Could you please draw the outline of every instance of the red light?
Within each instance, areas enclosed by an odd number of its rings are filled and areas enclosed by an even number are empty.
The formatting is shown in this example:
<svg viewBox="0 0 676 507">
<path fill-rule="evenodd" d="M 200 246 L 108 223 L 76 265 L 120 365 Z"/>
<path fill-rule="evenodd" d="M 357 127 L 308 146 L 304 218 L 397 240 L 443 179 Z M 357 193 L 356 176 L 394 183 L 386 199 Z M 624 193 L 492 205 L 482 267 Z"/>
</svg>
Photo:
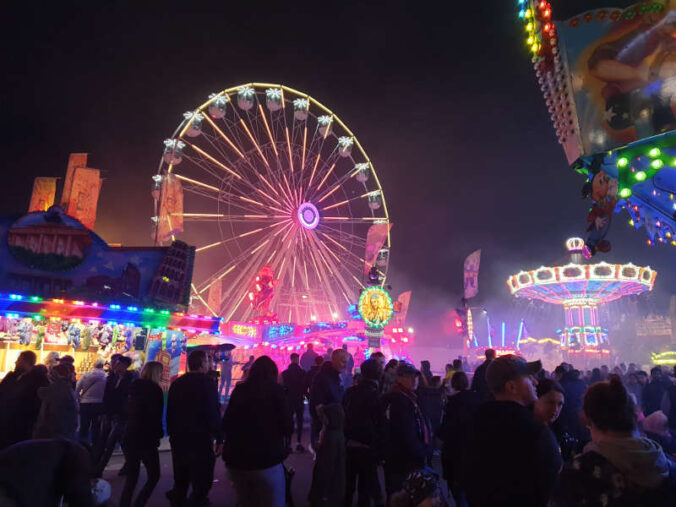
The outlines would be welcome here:
<svg viewBox="0 0 676 507">
<path fill-rule="evenodd" d="M 539 3 L 539 7 L 541 10 L 545 8 L 546 7 L 546 3 L 544 0 Z"/>
<path fill-rule="evenodd" d="M 548 9 L 543 12 L 543 17 L 545 18 L 549 18 L 551 15 L 551 11 Z"/>
<path fill-rule="evenodd" d="M 549 32 L 550 28 L 551 30 L 551 25 L 548 23 L 546 23 L 543 28 L 543 29 L 545 32 Z"/>
</svg>

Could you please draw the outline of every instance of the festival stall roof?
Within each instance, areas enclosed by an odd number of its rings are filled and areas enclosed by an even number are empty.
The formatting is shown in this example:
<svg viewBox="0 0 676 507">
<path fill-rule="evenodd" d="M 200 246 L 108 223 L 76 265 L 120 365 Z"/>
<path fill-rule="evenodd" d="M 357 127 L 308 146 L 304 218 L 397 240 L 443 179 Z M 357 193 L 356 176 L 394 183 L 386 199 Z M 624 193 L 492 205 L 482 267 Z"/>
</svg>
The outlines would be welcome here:
<svg viewBox="0 0 676 507">
<path fill-rule="evenodd" d="M 43 212 L 34 212 L 18 217 L 0 217 L 0 292 L 50 299 L 68 300 L 114 304 L 126 307 L 146 306 L 178 312 L 186 311 L 189 301 L 195 248 L 177 240 L 167 247 L 112 247 L 96 234 L 85 227 L 77 220 L 65 214 L 61 208 L 54 206 Z"/>
</svg>

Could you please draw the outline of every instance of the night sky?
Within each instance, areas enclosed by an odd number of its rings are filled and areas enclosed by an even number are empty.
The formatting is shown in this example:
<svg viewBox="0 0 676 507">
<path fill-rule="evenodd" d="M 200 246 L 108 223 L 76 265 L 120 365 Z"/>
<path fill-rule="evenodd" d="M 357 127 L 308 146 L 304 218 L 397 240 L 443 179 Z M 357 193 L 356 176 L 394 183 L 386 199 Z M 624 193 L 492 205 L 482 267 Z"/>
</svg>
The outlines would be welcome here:
<svg viewBox="0 0 676 507">
<path fill-rule="evenodd" d="M 96 230 L 108 242 L 132 245 L 151 244 L 151 177 L 157 169 L 165 138 L 169 137 L 186 111 L 196 108 L 212 92 L 250 81 L 280 83 L 308 93 L 333 110 L 358 137 L 378 171 L 393 222 L 390 279 L 395 295 L 413 288 L 412 319 L 424 344 L 454 340 L 441 334 L 442 311 L 455 307 L 461 295 L 463 257 L 478 248 L 484 249 L 478 302 L 504 319 L 518 318 L 504 281 L 515 271 L 564 260 L 563 242 L 568 236 L 584 234 L 587 205 L 580 197 L 581 178 L 569 169 L 552 127 L 533 72 L 512 1 L 446 3 L 436 7 L 424 2 L 218 2 L 100 2 L 67 3 L 46 1 L 38 8 L 31 2 L 3 2 L 0 13 L 5 55 L 0 81 L 0 113 L 4 127 L 0 147 L 4 195 L 0 202 L 0 214 L 26 210 L 34 176 L 64 176 L 69 152 L 89 152 L 89 166 L 101 169 L 105 178 Z M 613 248 L 604 260 L 651 265 L 659 271 L 655 295 L 649 300 L 660 310 L 667 304 L 667 294 L 676 292 L 676 248 L 646 246 L 646 233 L 629 228 L 625 214 L 615 215 L 610 238 Z"/>
</svg>

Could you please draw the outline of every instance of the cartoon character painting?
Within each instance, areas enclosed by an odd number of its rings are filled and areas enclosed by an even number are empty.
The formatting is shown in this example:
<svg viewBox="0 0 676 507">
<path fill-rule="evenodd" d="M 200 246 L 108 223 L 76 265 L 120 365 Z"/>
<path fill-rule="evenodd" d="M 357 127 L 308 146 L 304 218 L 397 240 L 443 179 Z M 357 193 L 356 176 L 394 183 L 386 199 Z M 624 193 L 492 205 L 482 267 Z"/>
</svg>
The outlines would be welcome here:
<svg viewBox="0 0 676 507">
<path fill-rule="evenodd" d="M 81 332 L 79 326 L 75 324 L 71 324 L 68 329 L 68 345 L 70 345 L 74 348 L 79 348 L 81 341 Z"/>
<path fill-rule="evenodd" d="M 32 340 L 33 327 L 32 323 L 30 319 L 22 319 L 18 327 L 18 332 L 21 345 L 29 345 Z"/>
<path fill-rule="evenodd" d="M 618 199 L 618 180 L 611 177 L 603 170 L 599 170 L 598 165 L 591 168 L 591 180 L 584 184 L 582 191 L 582 198 L 592 197 L 592 205 L 587 217 L 588 227 L 585 242 L 585 257 L 589 258 L 599 252 L 605 253 L 610 251 L 612 245 L 605 238 L 611 226 L 612 218 Z"/>
<path fill-rule="evenodd" d="M 580 75 L 585 76 L 585 85 L 590 90 L 596 90 L 598 94 L 594 101 L 599 107 L 598 113 L 607 127 L 607 133 L 617 142 L 623 144 L 673 129 L 676 125 L 676 41 L 676 11 L 671 9 L 674 0 L 669 0 L 659 9 L 647 9 L 644 13 L 619 22 L 606 21 L 608 30 L 587 58 L 581 60 Z M 634 12 L 632 6 L 626 12 Z"/>
</svg>

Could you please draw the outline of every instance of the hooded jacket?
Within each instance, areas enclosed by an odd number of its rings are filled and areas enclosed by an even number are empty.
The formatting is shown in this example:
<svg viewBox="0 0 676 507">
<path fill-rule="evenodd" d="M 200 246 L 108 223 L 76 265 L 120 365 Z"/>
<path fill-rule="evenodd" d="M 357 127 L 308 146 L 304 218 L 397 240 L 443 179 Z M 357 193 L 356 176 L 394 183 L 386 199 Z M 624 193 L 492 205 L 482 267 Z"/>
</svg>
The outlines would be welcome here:
<svg viewBox="0 0 676 507">
<path fill-rule="evenodd" d="M 55 379 L 48 387 L 43 387 L 38 390 L 38 396 L 42 399 L 42 403 L 38 419 L 35 426 L 34 435 L 35 439 L 56 438 L 63 438 L 75 441 L 78 421 L 78 404 L 71 380 L 66 378 Z"/>
<path fill-rule="evenodd" d="M 636 507 L 649 506 L 676 505 L 676 476 L 673 462 L 669 461 L 658 444 L 647 438 L 631 438 L 614 439 L 601 442 L 591 442 L 585 446 L 584 452 L 564 468 L 552 497 L 551 506 L 584 505 L 632 506 Z"/>
</svg>

